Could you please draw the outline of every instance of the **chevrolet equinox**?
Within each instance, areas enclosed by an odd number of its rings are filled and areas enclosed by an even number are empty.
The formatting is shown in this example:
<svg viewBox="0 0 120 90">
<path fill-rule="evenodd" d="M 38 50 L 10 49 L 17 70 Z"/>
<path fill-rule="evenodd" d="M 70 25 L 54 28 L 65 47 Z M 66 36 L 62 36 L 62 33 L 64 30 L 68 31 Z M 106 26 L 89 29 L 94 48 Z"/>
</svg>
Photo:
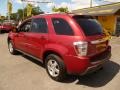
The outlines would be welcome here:
<svg viewBox="0 0 120 90">
<path fill-rule="evenodd" d="M 109 44 L 109 41 L 103 33 L 103 30 L 100 24 L 97 20 L 90 16 L 83 15 L 69 14 L 63 14 L 57 13 L 59 14 L 46 14 L 34 16 L 26 20 L 20 25 L 15 29 L 10 32 L 8 36 L 8 48 L 10 53 L 15 55 L 18 52 L 20 52 L 38 60 L 42 62 L 45 66 L 47 72 L 50 77 L 54 80 L 58 81 L 62 81 L 68 73 L 69 74 L 80 75 L 84 75 L 88 73 L 93 72 L 101 68 L 104 63 L 110 59 L 111 55 L 111 48 Z"/>
</svg>

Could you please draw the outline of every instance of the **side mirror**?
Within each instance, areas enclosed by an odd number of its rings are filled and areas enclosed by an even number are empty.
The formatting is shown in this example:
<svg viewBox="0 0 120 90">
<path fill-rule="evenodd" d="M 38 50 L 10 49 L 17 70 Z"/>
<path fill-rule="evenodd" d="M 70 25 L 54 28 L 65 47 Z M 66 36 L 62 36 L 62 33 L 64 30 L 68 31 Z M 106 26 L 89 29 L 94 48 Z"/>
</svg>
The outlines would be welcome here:
<svg viewBox="0 0 120 90">
<path fill-rule="evenodd" d="M 12 32 L 18 32 L 18 28 L 14 27 L 12 30 Z"/>
</svg>

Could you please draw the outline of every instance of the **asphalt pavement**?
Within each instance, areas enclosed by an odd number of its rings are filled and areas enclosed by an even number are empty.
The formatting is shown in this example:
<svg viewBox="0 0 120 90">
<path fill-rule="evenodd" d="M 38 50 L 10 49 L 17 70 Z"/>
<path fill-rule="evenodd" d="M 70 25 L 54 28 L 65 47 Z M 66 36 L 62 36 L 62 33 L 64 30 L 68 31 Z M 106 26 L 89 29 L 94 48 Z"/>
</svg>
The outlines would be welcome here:
<svg viewBox="0 0 120 90">
<path fill-rule="evenodd" d="M 95 73 L 85 76 L 70 76 L 63 82 L 57 82 L 53 80 L 47 75 L 46 71 L 43 66 L 40 62 L 33 59 L 24 55 L 12 55 L 8 52 L 7 43 L 7 34 L 0 34 L 0 90 L 95 90 L 120 90 L 120 37 L 113 37 L 110 44 L 112 45 L 112 56 L 109 62 L 107 62 L 104 66 L 103 70 L 101 70 Z"/>
</svg>

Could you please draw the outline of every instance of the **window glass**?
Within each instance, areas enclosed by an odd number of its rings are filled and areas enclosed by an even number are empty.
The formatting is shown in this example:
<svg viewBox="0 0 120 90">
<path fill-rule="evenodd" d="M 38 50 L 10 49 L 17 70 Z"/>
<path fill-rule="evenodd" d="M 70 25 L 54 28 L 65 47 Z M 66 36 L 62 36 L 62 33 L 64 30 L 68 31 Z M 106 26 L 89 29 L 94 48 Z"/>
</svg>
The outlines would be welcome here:
<svg viewBox="0 0 120 90">
<path fill-rule="evenodd" d="M 96 35 L 100 35 L 103 34 L 102 26 L 100 24 L 96 19 L 88 18 L 74 18 L 78 24 L 79 24 L 86 36 Z"/>
<path fill-rule="evenodd" d="M 47 33 L 48 32 L 47 23 L 45 19 L 43 18 L 36 18 L 34 19 L 33 19 L 32 23 L 32 27 L 31 32 L 42 33 Z"/>
<path fill-rule="evenodd" d="M 55 29 L 56 34 L 61 35 L 73 35 L 74 34 L 72 29 L 68 23 L 68 22 L 63 19 L 59 18 L 53 18 L 52 21 L 54 27 L 54 31 Z"/>
<path fill-rule="evenodd" d="M 31 29 L 31 20 L 29 20 L 25 22 L 20 26 L 19 31 L 20 32 L 29 32 Z"/>
<path fill-rule="evenodd" d="M 118 18 L 117 18 L 116 31 L 116 35 L 120 35 L 120 17 Z"/>
</svg>

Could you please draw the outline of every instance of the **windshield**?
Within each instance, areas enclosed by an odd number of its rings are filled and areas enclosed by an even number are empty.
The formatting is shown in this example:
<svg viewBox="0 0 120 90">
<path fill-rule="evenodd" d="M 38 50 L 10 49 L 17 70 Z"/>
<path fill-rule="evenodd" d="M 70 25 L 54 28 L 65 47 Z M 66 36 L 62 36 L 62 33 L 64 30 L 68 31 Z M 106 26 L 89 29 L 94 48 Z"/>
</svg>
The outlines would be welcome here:
<svg viewBox="0 0 120 90">
<path fill-rule="evenodd" d="M 82 19 L 75 19 L 80 26 L 84 32 L 86 36 L 96 35 L 100 35 L 103 34 L 101 25 L 100 24 L 96 19 L 87 19 L 89 18 L 85 19 L 86 18 Z"/>
</svg>

